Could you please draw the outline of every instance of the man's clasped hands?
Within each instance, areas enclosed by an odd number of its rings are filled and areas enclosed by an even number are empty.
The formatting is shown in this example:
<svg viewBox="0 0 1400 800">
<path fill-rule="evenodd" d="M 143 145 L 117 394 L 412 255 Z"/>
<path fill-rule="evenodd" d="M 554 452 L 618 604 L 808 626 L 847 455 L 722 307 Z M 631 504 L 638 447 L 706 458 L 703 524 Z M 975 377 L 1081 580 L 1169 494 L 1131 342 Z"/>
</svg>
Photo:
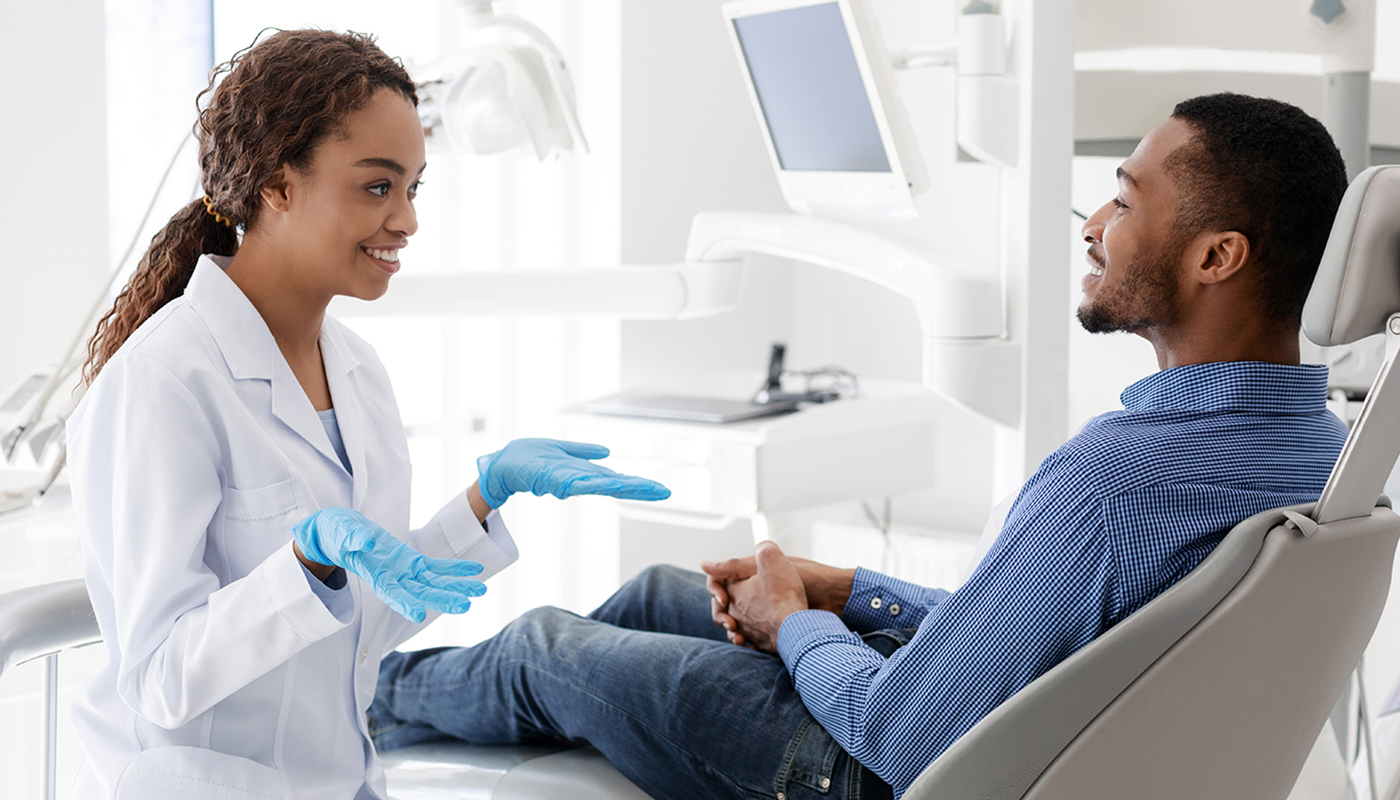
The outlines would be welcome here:
<svg viewBox="0 0 1400 800">
<path fill-rule="evenodd" d="M 701 566 L 707 576 L 707 590 L 711 596 L 712 616 L 715 622 L 726 630 L 730 642 L 769 653 L 776 653 L 778 633 L 787 617 L 799 611 L 812 609 L 841 614 L 851 593 L 855 570 L 842 569 L 799 558 L 788 558 L 774 542 L 766 541 L 759 544 L 754 555 L 720 562 L 703 562 Z"/>
</svg>

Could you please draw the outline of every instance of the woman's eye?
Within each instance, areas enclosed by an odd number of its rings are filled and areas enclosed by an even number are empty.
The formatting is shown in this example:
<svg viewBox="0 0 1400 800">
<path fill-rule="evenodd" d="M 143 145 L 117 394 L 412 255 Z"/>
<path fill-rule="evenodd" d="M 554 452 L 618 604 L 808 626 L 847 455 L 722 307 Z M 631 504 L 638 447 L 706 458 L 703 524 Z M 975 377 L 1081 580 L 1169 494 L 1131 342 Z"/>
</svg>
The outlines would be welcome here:
<svg viewBox="0 0 1400 800">
<path fill-rule="evenodd" d="M 380 197 L 386 197 L 391 187 L 387 182 L 382 184 L 376 184 L 369 187 L 370 192 Z"/>
<path fill-rule="evenodd" d="M 408 196 L 412 198 L 416 197 L 417 193 L 426 182 L 419 180 L 411 184 L 408 189 Z"/>
<path fill-rule="evenodd" d="M 1118 209 L 1122 209 L 1127 207 L 1119 198 L 1115 197 L 1112 202 Z"/>
</svg>

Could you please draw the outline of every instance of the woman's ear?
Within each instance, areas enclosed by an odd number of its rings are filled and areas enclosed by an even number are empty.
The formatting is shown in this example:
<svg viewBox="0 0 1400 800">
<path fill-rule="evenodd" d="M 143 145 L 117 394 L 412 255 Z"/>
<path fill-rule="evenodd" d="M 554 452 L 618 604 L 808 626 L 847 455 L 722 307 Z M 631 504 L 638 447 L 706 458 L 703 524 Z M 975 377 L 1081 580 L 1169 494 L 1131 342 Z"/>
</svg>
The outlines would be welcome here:
<svg viewBox="0 0 1400 800">
<path fill-rule="evenodd" d="M 264 202 L 272 211 L 283 213 L 289 211 L 291 198 L 291 188 L 287 179 L 290 171 L 288 165 L 282 165 L 263 183 L 259 191 Z"/>
</svg>

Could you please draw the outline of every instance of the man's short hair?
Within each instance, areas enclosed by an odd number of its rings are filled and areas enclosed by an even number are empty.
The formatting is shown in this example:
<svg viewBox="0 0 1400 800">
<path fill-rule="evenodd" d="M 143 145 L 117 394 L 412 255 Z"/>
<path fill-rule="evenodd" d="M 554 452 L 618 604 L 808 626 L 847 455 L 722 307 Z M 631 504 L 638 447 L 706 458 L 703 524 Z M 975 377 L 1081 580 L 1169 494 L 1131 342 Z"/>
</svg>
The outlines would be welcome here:
<svg viewBox="0 0 1400 800">
<path fill-rule="evenodd" d="M 1262 310 L 1279 325 L 1296 326 L 1348 182 L 1343 160 L 1329 133 L 1320 122 L 1297 107 L 1280 101 L 1231 93 L 1194 97 L 1178 104 L 1171 115 L 1194 128 L 1194 139 L 1167 157 L 1164 167 L 1182 192 L 1177 224 L 1191 234 L 1207 231 L 1238 231 L 1248 238 L 1258 278 Z"/>
</svg>

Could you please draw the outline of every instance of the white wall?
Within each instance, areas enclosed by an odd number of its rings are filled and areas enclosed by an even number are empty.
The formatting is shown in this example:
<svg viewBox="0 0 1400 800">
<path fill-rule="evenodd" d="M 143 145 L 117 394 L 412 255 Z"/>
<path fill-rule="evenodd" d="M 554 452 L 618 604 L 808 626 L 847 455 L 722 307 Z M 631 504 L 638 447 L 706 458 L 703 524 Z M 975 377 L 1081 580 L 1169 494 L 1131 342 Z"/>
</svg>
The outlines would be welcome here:
<svg viewBox="0 0 1400 800">
<path fill-rule="evenodd" d="M 621 255 L 624 263 L 681 262 L 692 216 L 706 210 L 786 211 L 774 181 L 716 0 L 622 0 Z M 755 275 L 740 311 L 715 318 L 683 322 L 625 322 L 622 331 L 622 385 L 648 384 L 673 375 L 763 367 L 768 341 L 787 333 L 787 276 L 780 262 L 767 261 L 762 275 Z"/>
<path fill-rule="evenodd" d="M 4 124 L 0 124 L 0 151 L 6 154 L 7 191 L 0 193 L 0 239 L 7 243 L 8 255 L 0 264 L 0 392 L 8 392 L 27 371 L 50 363 L 62 355 L 101 287 L 108 265 L 103 0 L 72 0 L 60 3 L 6 2 L 4 8 L 6 43 L 0 50 L 0 108 L 4 108 Z"/>
<path fill-rule="evenodd" d="M 0 130 L 0 151 L 6 154 L 7 191 L 0 193 L 0 236 L 10 251 L 0 263 L 0 392 L 8 393 L 24 373 L 59 359 L 100 290 L 108 269 L 107 162 L 105 111 L 104 13 L 102 0 L 72 0 L 60 3 L 4 3 L 6 43 L 0 50 L 0 108 L 5 109 Z M 36 661 L 7 673 L 0 683 L 0 769 L 5 797 L 38 797 L 40 788 L 41 664 Z M 11 523 L 0 525 L 0 535 L 10 559 L 44 565 L 28 572 L 6 571 L 6 590 L 38 580 L 74 577 L 78 565 L 71 527 Z M 92 649 L 64 659 L 60 674 L 64 709 L 76 683 L 99 666 L 102 656 Z M 81 755 L 67 724 L 60 724 L 59 798 L 64 797 Z"/>
</svg>

